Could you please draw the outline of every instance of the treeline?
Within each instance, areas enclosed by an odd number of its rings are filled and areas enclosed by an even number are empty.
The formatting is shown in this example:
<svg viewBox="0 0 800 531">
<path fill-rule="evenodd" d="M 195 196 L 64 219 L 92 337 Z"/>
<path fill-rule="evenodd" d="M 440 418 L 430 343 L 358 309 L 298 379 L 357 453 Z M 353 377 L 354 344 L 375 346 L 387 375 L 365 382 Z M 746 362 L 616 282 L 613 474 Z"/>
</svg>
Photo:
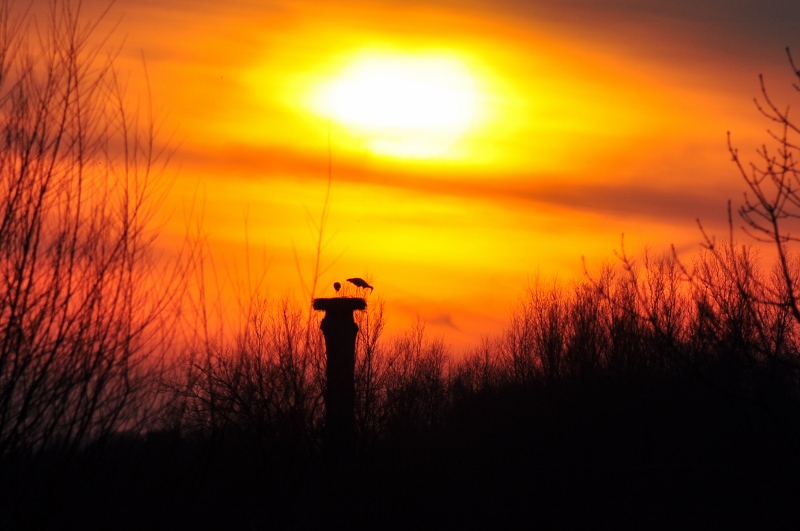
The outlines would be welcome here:
<svg viewBox="0 0 800 531">
<path fill-rule="evenodd" d="M 85 470 L 64 473 L 64 485 L 82 485 L 51 517 L 86 517 L 99 503 L 113 514 L 126 514 L 140 525 L 155 514 L 168 520 L 178 514 L 200 525 L 244 514 L 263 525 L 320 525 L 333 515 L 374 525 L 390 517 L 406 523 L 443 514 L 458 521 L 487 518 L 510 502 L 567 513 L 580 522 L 586 514 L 624 509 L 646 520 L 675 508 L 716 514 L 725 510 L 782 517 L 793 513 L 800 461 L 800 375 L 798 325 L 789 308 L 764 301 L 764 289 L 778 277 L 765 275 L 745 246 L 709 250 L 685 266 L 671 254 L 628 259 L 573 284 L 534 282 L 516 305 L 504 330 L 464 356 L 453 355 L 442 341 L 429 337 L 421 322 L 400 337 L 384 338 L 383 306 L 378 300 L 358 315 L 356 382 L 357 455 L 350 467 L 327 467 L 323 460 L 324 401 L 324 346 L 315 317 L 286 301 L 255 301 L 236 338 L 207 343 L 157 384 L 166 401 L 144 431 L 119 431 L 101 447 L 70 461 Z M 149 513 L 130 516 L 141 505 Z"/>
<path fill-rule="evenodd" d="M 430 338 L 421 322 L 399 337 L 383 339 L 384 308 L 379 301 L 357 316 L 356 413 L 359 457 L 368 460 L 416 458 L 434 454 L 437 444 L 474 424 L 470 444 L 483 437 L 486 444 L 502 439 L 492 423 L 505 423 L 509 434 L 532 420 L 532 410 L 560 418 L 562 405 L 549 401 L 590 396 L 621 399 L 617 407 L 626 407 L 626 392 L 673 401 L 676 415 L 684 406 L 687 420 L 712 401 L 726 419 L 734 410 L 761 417 L 763 433 L 780 434 L 773 442 L 784 449 L 784 457 L 799 456 L 796 410 L 799 388 L 798 325 L 788 306 L 765 301 L 764 290 L 775 277 L 765 276 L 747 248 L 730 247 L 706 252 L 687 267 L 670 254 L 654 258 L 645 254 L 638 264 L 626 258 L 618 265 L 568 286 L 538 282 L 530 286 L 513 311 L 504 332 L 485 340 L 464 356 L 453 356 L 442 341 Z M 287 302 L 260 305 L 237 339 L 192 356 L 180 381 L 173 381 L 163 429 L 194 439 L 235 439 L 270 461 L 319 459 L 323 416 L 324 350 L 317 322 Z M 667 420 L 656 414 L 640 420 L 651 427 Z M 633 409 L 648 406 L 638 399 L 627 404 Z M 467 444 L 447 451 L 451 456 L 466 450 Z M 696 399 L 694 407 L 682 400 Z"/>
</svg>

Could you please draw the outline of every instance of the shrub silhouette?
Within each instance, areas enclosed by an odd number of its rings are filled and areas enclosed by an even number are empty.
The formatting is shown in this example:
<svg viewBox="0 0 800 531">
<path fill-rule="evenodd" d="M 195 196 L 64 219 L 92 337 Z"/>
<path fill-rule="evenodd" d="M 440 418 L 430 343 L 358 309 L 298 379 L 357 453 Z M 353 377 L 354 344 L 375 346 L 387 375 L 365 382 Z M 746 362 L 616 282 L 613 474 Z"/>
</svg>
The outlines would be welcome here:
<svg viewBox="0 0 800 531">
<path fill-rule="evenodd" d="M 321 360 L 324 355 L 318 331 L 308 335 L 301 311 L 286 300 L 276 304 L 254 299 L 249 319 L 230 345 L 222 338 L 207 346 L 212 351 L 190 357 L 185 379 L 171 384 L 179 399 L 173 406 L 179 410 L 178 415 L 174 412 L 170 419 L 172 426 L 181 430 L 183 434 L 210 440 L 224 439 L 235 444 L 246 443 L 249 451 L 261 456 L 264 462 L 271 462 L 274 458 L 311 459 L 318 450 L 322 418 L 321 413 L 324 370 Z"/>
</svg>

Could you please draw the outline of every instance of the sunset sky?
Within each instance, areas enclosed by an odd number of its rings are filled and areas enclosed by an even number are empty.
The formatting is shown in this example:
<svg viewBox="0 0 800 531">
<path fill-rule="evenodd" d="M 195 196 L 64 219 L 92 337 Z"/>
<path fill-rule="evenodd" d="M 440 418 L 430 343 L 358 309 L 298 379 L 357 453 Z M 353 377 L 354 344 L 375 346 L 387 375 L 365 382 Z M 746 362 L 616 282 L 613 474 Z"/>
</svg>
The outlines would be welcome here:
<svg viewBox="0 0 800 531">
<path fill-rule="evenodd" d="M 220 275 L 245 275 L 245 239 L 249 242 L 251 271 L 267 268 L 264 290 L 276 298 L 290 293 L 303 301 L 312 272 L 316 238 L 312 221 L 318 223 L 325 197 L 330 147 L 332 176 L 322 275 L 316 296 L 333 296 L 332 282 L 356 275 L 371 279 L 375 298 L 385 299 L 389 332 L 403 329 L 417 316 L 458 350 L 501 327 L 513 303 L 536 276 L 570 281 L 582 275 L 581 255 L 591 270 L 612 259 L 623 232 L 629 252 L 675 247 L 687 256 L 699 249 L 698 217 L 713 231 L 723 231 L 727 199 L 739 200 L 743 187 L 727 154 L 726 131 L 748 159 L 768 127 L 753 105 L 761 72 L 776 101 L 790 103 L 792 77 L 783 48 L 792 46 L 800 57 L 800 3 L 795 0 L 573 0 L 413 1 L 358 2 L 235 0 L 116 0 L 99 31 L 114 32 L 109 44 L 122 46 L 117 65 L 128 76 L 131 97 L 145 97 L 143 56 L 164 139 L 178 148 L 171 167 L 176 179 L 165 202 L 167 241 L 178 241 L 187 205 L 198 204 Z M 90 18 L 107 3 L 93 0 L 83 5 Z"/>
</svg>

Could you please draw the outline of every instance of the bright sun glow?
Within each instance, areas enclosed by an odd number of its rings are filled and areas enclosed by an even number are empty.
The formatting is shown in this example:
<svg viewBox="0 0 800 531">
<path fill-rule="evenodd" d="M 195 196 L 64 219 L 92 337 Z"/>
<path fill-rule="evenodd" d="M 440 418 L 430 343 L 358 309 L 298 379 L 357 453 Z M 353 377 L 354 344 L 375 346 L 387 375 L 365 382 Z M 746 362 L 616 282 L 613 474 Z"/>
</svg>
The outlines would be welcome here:
<svg viewBox="0 0 800 531">
<path fill-rule="evenodd" d="M 403 158 L 428 158 L 442 155 L 466 130 L 473 118 L 476 99 L 475 83 L 470 73 L 462 63 L 450 57 L 392 57 L 371 56 L 359 58 L 342 71 L 339 76 L 323 85 L 318 96 L 318 106 L 330 118 L 343 125 L 349 133 L 360 140 L 373 152 Z"/>
</svg>

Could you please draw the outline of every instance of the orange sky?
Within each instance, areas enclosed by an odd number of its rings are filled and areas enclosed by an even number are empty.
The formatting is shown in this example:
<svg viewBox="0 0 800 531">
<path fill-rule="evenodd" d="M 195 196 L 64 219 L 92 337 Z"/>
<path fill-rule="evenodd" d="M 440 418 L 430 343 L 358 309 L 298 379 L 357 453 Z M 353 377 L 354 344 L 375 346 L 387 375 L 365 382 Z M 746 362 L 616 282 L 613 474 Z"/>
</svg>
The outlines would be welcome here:
<svg viewBox="0 0 800 531">
<path fill-rule="evenodd" d="M 790 74 L 782 48 L 799 43 L 800 4 L 793 0 L 703 2 L 638 0 L 582 1 L 404 2 L 193 1 L 117 0 L 101 31 L 116 25 L 111 42 L 123 46 L 117 65 L 130 75 L 130 94 L 143 94 L 143 54 L 164 137 L 179 147 L 173 165 L 176 177 L 167 200 L 167 243 L 183 230 L 181 209 L 200 198 L 206 229 L 219 269 L 243 275 L 247 236 L 253 269 L 265 268 L 269 294 L 308 297 L 299 276 L 311 275 L 315 238 L 310 219 L 318 220 L 326 190 L 329 132 L 332 163 L 330 206 L 319 296 L 332 296 L 332 281 L 367 275 L 376 287 L 374 295 L 386 301 L 389 332 L 403 329 L 417 316 L 427 320 L 429 329 L 459 349 L 500 327 L 515 300 L 535 275 L 569 281 L 582 273 L 581 255 L 592 268 L 611 259 L 623 232 L 629 251 L 674 245 L 691 254 L 700 240 L 695 218 L 720 232 L 728 198 L 739 198 L 742 188 L 725 148 L 728 129 L 744 154 L 764 139 L 765 124 L 752 105 L 761 71 L 778 99 L 788 103 Z M 412 157 L 376 152 L 375 138 L 322 109 L 318 98 L 352 71 L 361 57 L 390 62 L 450 61 L 470 76 L 471 106 L 467 121 L 431 155 Z M 373 112 L 400 104 L 404 94 L 390 95 Z M 83 6 L 90 17 L 104 3 L 91 1 Z"/>
</svg>

